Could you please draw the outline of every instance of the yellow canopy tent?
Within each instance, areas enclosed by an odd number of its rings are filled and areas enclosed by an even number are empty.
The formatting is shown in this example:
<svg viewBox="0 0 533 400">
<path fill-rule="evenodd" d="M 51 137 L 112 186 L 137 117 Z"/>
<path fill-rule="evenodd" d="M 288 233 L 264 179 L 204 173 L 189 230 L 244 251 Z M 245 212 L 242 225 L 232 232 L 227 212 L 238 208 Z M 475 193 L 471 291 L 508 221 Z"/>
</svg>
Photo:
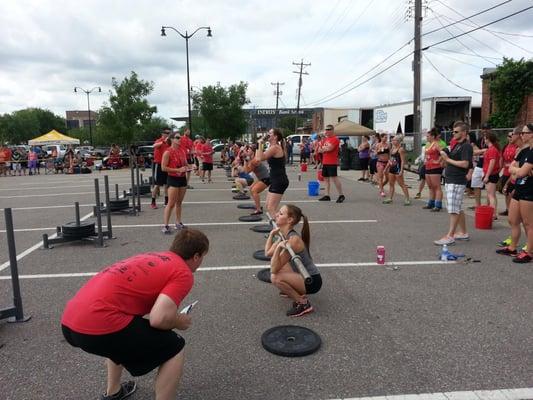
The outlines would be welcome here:
<svg viewBox="0 0 533 400">
<path fill-rule="evenodd" d="M 66 144 L 74 144 L 79 145 L 80 143 L 79 139 L 73 138 L 65 135 L 55 130 L 53 130 L 45 134 L 36 138 L 29 140 L 28 145 L 45 145 Z"/>
<path fill-rule="evenodd" d="M 375 132 L 373 130 L 348 120 L 344 120 L 334 126 L 334 131 L 336 135 L 341 136 L 358 136 L 369 135 Z"/>
</svg>

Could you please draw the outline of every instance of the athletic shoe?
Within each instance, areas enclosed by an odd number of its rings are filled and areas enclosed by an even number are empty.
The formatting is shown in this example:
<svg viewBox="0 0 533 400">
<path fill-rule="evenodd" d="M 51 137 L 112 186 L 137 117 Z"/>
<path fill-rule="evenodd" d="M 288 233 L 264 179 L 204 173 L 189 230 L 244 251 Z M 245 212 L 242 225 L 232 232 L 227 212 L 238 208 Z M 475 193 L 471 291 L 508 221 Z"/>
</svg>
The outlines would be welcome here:
<svg viewBox="0 0 533 400">
<path fill-rule="evenodd" d="M 122 383 L 119 392 L 113 395 L 109 395 L 105 394 L 101 395 L 100 400 L 118 400 L 125 399 L 133 394 L 136 390 L 136 385 L 135 381 L 128 381 Z"/>
<path fill-rule="evenodd" d="M 470 238 L 468 234 L 466 233 L 464 234 L 455 234 L 454 237 L 455 240 L 464 241 L 468 241 Z"/>
<path fill-rule="evenodd" d="M 411 201 L 408 199 L 404 201 L 404 206 L 409 206 L 411 205 Z"/>
<path fill-rule="evenodd" d="M 153 209 L 158 209 L 158 205 L 157 207 L 156 203 L 151 203 L 151 206 L 149 206 Z"/>
<path fill-rule="evenodd" d="M 502 247 L 509 246 L 511 243 L 511 236 L 508 236 L 507 238 L 498 243 L 498 246 Z"/>
<path fill-rule="evenodd" d="M 434 207 L 430 209 L 430 212 L 440 212 L 442 208 L 436 207 Z"/>
<path fill-rule="evenodd" d="M 505 255 L 512 256 L 514 257 L 518 255 L 518 253 L 516 249 L 512 250 L 507 246 L 500 249 L 496 250 L 496 253 L 501 255 Z"/>
<path fill-rule="evenodd" d="M 193 189 L 195 188 L 190 185 L 187 185 L 187 189 Z"/>
<path fill-rule="evenodd" d="M 305 315 L 305 314 L 313 312 L 314 310 L 312 306 L 308 300 L 306 303 L 293 303 L 291 309 L 287 311 L 287 316 L 292 317 L 297 317 Z"/>
<path fill-rule="evenodd" d="M 504 211 L 499 213 L 498 215 L 503 216 L 508 216 L 508 210 L 506 210 Z"/>
<path fill-rule="evenodd" d="M 181 223 L 176 223 L 175 225 L 175 229 L 178 230 L 184 229 L 186 227 L 182 224 L 184 223 L 179 222 Z"/>
<path fill-rule="evenodd" d="M 521 249 L 523 251 L 527 252 L 528 250 L 528 248 L 527 244 L 524 244 Z"/>
<path fill-rule="evenodd" d="M 341 203 L 345 200 L 345 196 L 344 195 L 340 195 L 336 201 L 336 203 Z"/>
<path fill-rule="evenodd" d="M 320 201 L 329 201 L 331 200 L 330 196 L 326 195 L 317 200 Z"/>
<path fill-rule="evenodd" d="M 250 215 L 261 215 L 263 214 L 263 210 L 262 209 L 260 210 L 255 210 L 255 211 L 250 213 Z"/>
<path fill-rule="evenodd" d="M 529 253 L 525 251 L 521 251 L 519 255 L 514 258 L 513 259 L 512 261 L 516 263 L 527 263 L 531 262 L 533 258 L 529 255 Z"/>
<path fill-rule="evenodd" d="M 390 204 L 392 203 L 392 199 L 388 198 L 390 199 L 384 199 L 382 202 L 382 204 Z"/>
<path fill-rule="evenodd" d="M 435 246 L 436 245 L 450 245 L 455 244 L 455 239 L 451 237 L 446 236 L 436 241 L 434 241 Z"/>
<path fill-rule="evenodd" d="M 358 181 L 365 181 L 365 179 L 361 177 L 361 178 L 358 179 Z"/>
<path fill-rule="evenodd" d="M 434 206 L 430 206 L 426 204 L 426 205 L 421 208 L 424 209 L 431 210 L 435 207 Z"/>
<path fill-rule="evenodd" d="M 421 194 L 419 191 L 414 197 L 414 199 L 420 199 L 421 198 Z"/>
<path fill-rule="evenodd" d="M 385 192 L 383 191 L 381 191 L 380 194 L 381 197 L 385 197 Z"/>
<path fill-rule="evenodd" d="M 162 228 L 161 232 L 164 234 L 170 234 L 172 233 L 169 226 L 167 225 L 166 225 Z"/>
</svg>

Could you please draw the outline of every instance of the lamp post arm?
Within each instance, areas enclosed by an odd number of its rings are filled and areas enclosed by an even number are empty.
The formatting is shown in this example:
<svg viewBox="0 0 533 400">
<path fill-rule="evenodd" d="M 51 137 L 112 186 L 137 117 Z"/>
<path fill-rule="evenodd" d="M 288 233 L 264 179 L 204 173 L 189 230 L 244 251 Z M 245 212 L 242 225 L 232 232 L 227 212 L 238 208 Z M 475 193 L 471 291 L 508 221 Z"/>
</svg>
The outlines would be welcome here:
<svg viewBox="0 0 533 400">
<path fill-rule="evenodd" d="M 211 28 L 207 27 L 200 27 L 198 28 L 191 34 L 187 36 L 190 38 L 196 34 L 199 30 L 205 29 L 207 30 Z"/>
<path fill-rule="evenodd" d="M 93 88 L 88 92 L 91 93 L 95 90 L 98 89 L 102 90 L 101 89 L 101 87 L 95 87 Z"/>
<path fill-rule="evenodd" d="M 162 28 L 166 29 L 170 29 L 174 31 L 182 37 L 182 38 L 187 39 L 188 39 L 188 36 L 183 34 L 175 28 L 171 26 L 163 26 Z"/>
</svg>

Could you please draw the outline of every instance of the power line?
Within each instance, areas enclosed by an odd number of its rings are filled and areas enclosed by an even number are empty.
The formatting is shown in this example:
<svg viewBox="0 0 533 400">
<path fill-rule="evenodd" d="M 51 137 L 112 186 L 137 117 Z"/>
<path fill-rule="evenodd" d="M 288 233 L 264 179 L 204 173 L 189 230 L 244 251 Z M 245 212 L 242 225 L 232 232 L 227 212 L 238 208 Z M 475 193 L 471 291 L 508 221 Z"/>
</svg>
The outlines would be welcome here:
<svg viewBox="0 0 533 400">
<path fill-rule="evenodd" d="M 426 50 L 432 47 L 437 46 L 441 44 L 457 38 L 468 34 L 494 24 L 498 22 L 502 21 L 514 16 L 522 13 L 528 10 L 533 8 L 533 6 L 530 6 L 503 17 L 485 24 L 466 32 L 464 32 L 460 34 L 447 39 L 445 39 L 425 47 L 421 50 Z"/>
<path fill-rule="evenodd" d="M 297 133 L 298 121 L 300 104 L 300 100 L 302 83 L 302 75 L 309 75 L 309 73 L 305 72 L 303 72 L 303 68 L 309 66 L 311 66 L 311 63 L 304 63 L 302 58 L 301 63 L 297 63 L 293 62 L 293 65 L 298 66 L 300 67 L 299 71 L 293 71 L 293 73 L 299 74 L 298 89 L 297 109 L 296 113 L 295 124 L 295 133 Z"/>
<path fill-rule="evenodd" d="M 430 52 L 435 55 L 442 57 L 446 57 L 446 59 L 449 59 L 457 62 L 458 63 L 473 67 L 474 68 L 478 70 L 482 69 L 483 67 L 481 66 L 472 64 L 447 55 L 446 56 L 442 54 L 434 53 L 435 49 L 431 49 L 427 51 Z"/>
<path fill-rule="evenodd" d="M 486 59 L 502 60 L 501 59 L 500 57 L 493 57 L 484 55 L 480 55 L 468 53 L 465 53 L 449 49 L 439 48 L 435 48 L 431 50 L 434 51 L 438 51 L 449 52 L 455 54 L 465 55 L 468 56 L 481 58 Z"/>
<path fill-rule="evenodd" d="M 481 94 L 481 92 L 468 89 L 465 88 L 457 84 L 444 75 L 431 61 L 425 52 L 423 55 L 425 60 L 429 62 L 429 63 L 438 74 L 451 84 L 465 91 L 478 94 Z"/>
<path fill-rule="evenodd" d="M 326 25 L 329 20 L 338 6 L 342 0 L 338 0 L 333 8 L 331 8 L 330 12 L 324 21 L 320 26 L 320 27 L 315 33 L 312 40 L 307 44 L 302 53 L 302 55 L 306 55 L 305 54 L 309 48 L 313 45 L 318 35 Z"/>
<path fill-rule="evenodd" d="M 483 30 L 513 46 L 514 46 L 531 54 L 533 54 L 532 52 L 518 45 L 507 39 L 500 36 L 489 30 L 485 29 L 483 29 Z M 441 1 L 442 0 L 437 0 L 438 2 L 452 11 L 458 15 L 462 17 L 464 17 L 464 16 Z M 480 26 L 475 22 L 473 21 L 469 18 L 465 18 L 468 19 L 473 25 L 474 26 Z M 468 26 L 472 26 L 465 23 L 463 18 L 463 20 L 456 22 L 460 22 Z M 444 16 L 443 17 L 448 19 L 449 20 L 454 21 L 454 20 L 448 17 Z"/>
</svg>

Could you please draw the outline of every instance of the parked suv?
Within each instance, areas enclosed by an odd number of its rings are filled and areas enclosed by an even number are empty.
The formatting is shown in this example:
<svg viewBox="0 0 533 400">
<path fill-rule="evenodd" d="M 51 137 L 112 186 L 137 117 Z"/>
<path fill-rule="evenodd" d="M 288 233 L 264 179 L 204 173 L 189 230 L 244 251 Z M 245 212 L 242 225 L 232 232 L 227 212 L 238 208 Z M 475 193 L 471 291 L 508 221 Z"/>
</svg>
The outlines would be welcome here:
<svg viewBox="0 0 533 400">
<path fill-rule="evenodd" d="M 285 139 L 291 139 L 292 143 L 293 143 L 292 148 L 293 146 L 293 155 L 299 155 L 300 153 L 300 145 L 304 139 L 310 140 L 310 135 L 294 134 L 295 135 L 290 135 Z"/>
</svg>

